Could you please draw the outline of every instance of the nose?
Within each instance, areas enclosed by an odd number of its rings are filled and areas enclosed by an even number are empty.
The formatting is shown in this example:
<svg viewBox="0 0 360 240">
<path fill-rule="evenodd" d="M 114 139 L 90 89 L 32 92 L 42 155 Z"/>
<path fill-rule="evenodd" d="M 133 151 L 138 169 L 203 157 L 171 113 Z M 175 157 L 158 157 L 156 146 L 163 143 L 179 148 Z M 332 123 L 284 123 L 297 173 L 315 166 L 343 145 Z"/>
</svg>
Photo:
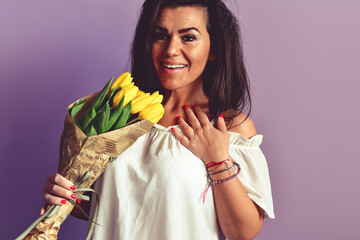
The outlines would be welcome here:
<svg viewBox="0 0 360 240">
<path fill-rule="evenodd" d="M 168 43 L 165 49 L 165 54 L 170 57 L 178 56 L 179 55 L 181 51 L 180 42 L 179 40 L 173 37 L 168 41 Z"/>
</svg>

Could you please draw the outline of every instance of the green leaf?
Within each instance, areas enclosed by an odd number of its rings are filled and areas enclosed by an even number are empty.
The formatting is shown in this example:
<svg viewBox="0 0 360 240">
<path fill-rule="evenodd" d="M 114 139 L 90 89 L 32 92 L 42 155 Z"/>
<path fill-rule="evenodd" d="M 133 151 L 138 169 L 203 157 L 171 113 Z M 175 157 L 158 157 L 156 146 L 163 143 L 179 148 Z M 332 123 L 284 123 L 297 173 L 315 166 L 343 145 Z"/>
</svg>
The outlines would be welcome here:
<svg viewBox="0 0 360 240">
<path fill-rule="evenodd" d="M 108 92 L 112 82 L 113 78 L 113 76 L 109 81 L 104 87 L 101 92 L 97 95 L 96 99 L 95 99 L 90 107 L 95 109 L 96 112 L 102 104 Z"/>
<path fill-rule="evenodd" d="M 125 99 L 125 97 L 124 95 L 120 102 L 118 106 L 111 112 L 110 116 L 105 128 L 105 132 L 109 131 L 114 124 L 115 122 L 120 116 L 122 112 Z"/>
<path fill-rule="evenodd" d="M 69 113 L 71 113 L 72 109 L 77 106 L 86 102 L 86 99 L 79 99 L 81 100 L 77 100 L 74 105 L 70 108 L 68 110 Z"/>
<path fill-rule="evenodd" d="M 106 118 L 103 116 L 105 115 L 104 111 L 99 113 L 98 113 L 93 121 L 94 128 L 96 129 L 97 133 L 101 134 L 101 128 L 100 124 L 101 126 L 102 119 Z"/>
<path fill-rule="evenodd" d="M 75 116 L 81 109 L 85 103 L 86 99 L 85 100 L 85 101 L 77 105 L 72 108 L 70 114 L 73 119 Z"/>
<path fill-rule="evenodd" d="M 87 100 L 88 99 L 84 98 L 79 100 L 74 104 L 77 105 L 82 104 L 86 102 Z"/>
<path fill-rule="evenodd" d="M 113 89 L 110 95 L 109 96 L 108 101 L 110 101 L 112 103 L 113 100 L 112 99 L 121 89 L 121 87 L 119 87 L 114 89 Z"/>
<path fill-rule="evenodd" d="M 106 125 L 108 121 L 110 114 L 110 107 L 108 102 L 106 102 L 104 111 L 101 112 L 97 114 L 97 115 L 93 122 L 94 124 L 94 126 L 98 134 L 101 134 L 105 132 Z"/>
<path fill-rule="evenodd" d="M 94 108 L 91 108 L 85 111 L 84 115 L 80 121 L 80 123 L 82 127 L 81 129 L 84 131 L 89 126 L 92 121 L 96 116 L 96 112 Z"/>
<path fill-rule="evenodd" d="M 78 119 L 75 119 L 74 121 L 77 126 L 81 129 L 81 127 L 80 123 Z"/>
<path fill-rule="evenodd" d="M 105 109 L 105 104 L 104 104 L 97 110 L 97 114 L 98 114 L 104 111 Z"/>
<path fill-rule="evenodd" d="M 106 131 L 106 126 L 109 120 L 110 114 L 110 108 L 108 100 L 105 105 L 104 118 L 101 123 L 101 133 L 105 133 Z"/>
<path fill-rule="evenodd" d="M 92 124 L 91 127 L 89 134 L 87 135 L 89 136 L 93 136 L 97 135 L 97 133 L 94 127 L 93 126 Z"/>
<path fill-rule="evenodd" d="M 93 136 L 97 135 L 97 131 L 95 129 L 93 125 L 92 125 L 88 127 L 84 133 L 88 136 Z"/>
<path fill-rule="evenodd" d="M 119 117 L 111 129 L 113 130 L 118 129 L 125 126 L 128 119 L 130 115 L 132 107 L 132 100 L 130 100 L 128 104 L 124 107 Z"/>
</svg>

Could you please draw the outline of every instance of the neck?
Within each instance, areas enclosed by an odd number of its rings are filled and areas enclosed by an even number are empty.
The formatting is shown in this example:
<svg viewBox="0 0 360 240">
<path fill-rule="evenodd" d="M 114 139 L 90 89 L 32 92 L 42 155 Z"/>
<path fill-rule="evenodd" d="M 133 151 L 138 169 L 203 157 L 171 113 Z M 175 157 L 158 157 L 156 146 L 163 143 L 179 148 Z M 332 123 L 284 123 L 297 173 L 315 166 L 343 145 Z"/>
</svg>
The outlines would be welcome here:
<svg viewBox="0 0 360 240">
<path fill-rule="evenodd" d="M 163 118 L 157 123 L 166 127 L 178 124 L 177 116 L 182 116 L 186 121 L 187 119 L 184 109 L 185 105 L 192 107 L 195 105 L 200 106 L 203 111 L 208 115 L 209 119 L 212 119 L 209 113 L 208 104 L 209 99 L 203 90 L 202 81 L 201 81 L 194 86 L 175 90 L 168 90 L 165 94 L 165 105 L 164 103 L 165 112 Z"/>
<path fill-rule="evenodd" d="M 208 102 L 209 100 L 203 89 L 202 81 L 198 81 L 193 86 L 185 88 L 174 90 L 170 90 L 166 91 L 165 96 L 165 103 L 164 107 L 168 113 L 175 112 L 179 112 L 186 105 L 190 107 L 197 105 L 203 108 L 208 108 Z"/>
</svg>

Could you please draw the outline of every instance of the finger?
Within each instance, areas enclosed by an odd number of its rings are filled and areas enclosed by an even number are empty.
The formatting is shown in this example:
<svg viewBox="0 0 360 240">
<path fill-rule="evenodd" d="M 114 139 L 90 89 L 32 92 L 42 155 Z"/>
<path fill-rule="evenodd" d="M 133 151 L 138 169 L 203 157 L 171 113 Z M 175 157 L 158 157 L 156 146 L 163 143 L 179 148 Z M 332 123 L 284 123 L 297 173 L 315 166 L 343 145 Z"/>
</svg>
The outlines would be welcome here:
<svg viewBox="0 0 360 240">
<path fill-rule="evenodd" d="M 58 173 L 56 173 L 49 176 L 48 181 L 52 183 L 60 186 L 66 189 L 71 190 L 75 190 L 75 185 L 69 180 L 64 177 Z"/>
<path fill-rule="evenodd" d="M 186 105 L 184 108 L 185 108 L 185 112 L 186 114 L 191 127 L 196 130 L 201 129 L 201 125 L 198 119 L 194 113 L 191 109 L 191 108 Z"/>
<path fill-rule="evenodd" d="M 47 204 L 45 203 L 44 203 L 41 208 L 40 211 L 40 215 L 43 215 L 45 213 Z"/>
<path fill-rule="evenodd" d="M 211 124 L 207 116 L 199 106 L 195 105 L 194 106 L 194 110 L 199 121 L 202 126 L 208 126 L 206 125 Z"/>
<path fill-rule="evenodd" d="M 221 113 L 218 118 L 217 121 L 217 128 L 222 132 L 227 132 L 227 127 L 222 113 Z"/>
<path fill-rule="evenodd" d="M 43 198 L 46 203 L 52 205 L 63 205 L 67 203 L 67 200 L 66 199 L 55 196 L 48 193 L 45 193 Z"/>
<path fill-rule="evenodd" d="M 76 199 L 76 195 L 72 192 L 70 190 L 66 189 L 61 186 L 55 184 L 49 183 L 48 183 L 44 185 L 44 190 L 45 194 L 49 194 L 57 196 L 63 198 L 72 199 Z"/>
<path fill-rule="evenodd" d="M 180 143 L 186 147 L 190 146 L 189 145 L 189 140 L 186 136 L 176 129 L 175 128 L 171 128 L 171 132 L 172 131 L 175 138 L 180 141 Z"/>
<path fill-rule="evenodd" d="M 180 128 L 184 134 L 187 138 L 190 138 L 194 136 L 194 132 L 193 128 L 188 125 L 184 119 L 180 116 L 178 116 L 178 123 Z"/>
</svg>

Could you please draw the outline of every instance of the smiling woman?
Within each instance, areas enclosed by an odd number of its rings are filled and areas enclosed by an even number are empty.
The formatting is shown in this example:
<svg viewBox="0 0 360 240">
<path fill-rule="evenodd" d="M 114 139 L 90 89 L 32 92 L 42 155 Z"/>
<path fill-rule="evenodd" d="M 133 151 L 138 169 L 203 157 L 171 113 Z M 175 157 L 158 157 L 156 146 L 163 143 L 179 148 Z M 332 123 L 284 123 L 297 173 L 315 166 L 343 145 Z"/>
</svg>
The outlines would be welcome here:
<svg viewBox="0 0 360 240">
<path fill-rule="evenodd" d="M 202 90 L 202 74 L 209 59 L 210 51 L 210 38 L 206 26 L 206 11 L 202 8 L 187 7 L 171 8 L 167 7 L 162 10 L 157 21 L 154 33 L 152 48 L 152 58 L 158 78 L 164 88 L 174 90 L 178 94 L 181 92 L 190 92 L 192 87 L 200 85 Z"/>
<path fill-rule="evenodd" d="M 95 228 L 94 239 L 231 239 L 253 239 L 261 229 L 265 217 L 274 218 L 270 181 L 266 160 L 260 148 L 263 136 L 257 134 L 254 124 L 248 116 L 250 109 L 249 83 L 244 64 L 237 20 L 221 0 L 146 0 L 143 5 L 134 40 L 132 54 L 132 71 L 136 85 L 146 92 L 153 92 L 158 90 L 165 96 L 163 102 L 165 110 L 163 117 L 152 129 L 142 136 L 113 162 L 96 182 L 95 187 L 101 198 L 98 219 L 100 225 Z M 71 196 L 70 188 L 72 183 L 58 176 L 49 180 L 45 189 L 45 201 L 51 204 L 60 204 L 62 200 Z"/>
</svg>

